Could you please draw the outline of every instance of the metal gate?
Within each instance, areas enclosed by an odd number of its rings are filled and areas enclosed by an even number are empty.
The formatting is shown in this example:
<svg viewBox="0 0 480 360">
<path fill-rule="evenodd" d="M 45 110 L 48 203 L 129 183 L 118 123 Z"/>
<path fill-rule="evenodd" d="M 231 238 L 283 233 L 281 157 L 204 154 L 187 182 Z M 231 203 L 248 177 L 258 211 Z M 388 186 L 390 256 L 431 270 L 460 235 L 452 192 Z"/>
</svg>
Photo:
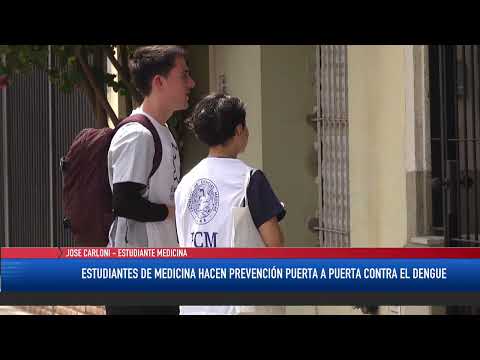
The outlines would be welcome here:
<svg viewBox="0 0 480 360">
<path fill-rule="evenodd" d="M 316 109 L 318 169 L 319 201 L 318 206 L 319 212 L 317 229 L 319 234 L 320 247 L 350 247 L 350 208 L 349 204 L 348 121 L 347 68 L 347 45 L 320 45 L 316 47 L 317 56 L 316 67 Z"/>
<path fill-rule="evenodd" d="M 4 127 L 4 121 L 0 125 L 0 148 L 1 152 L 0 159 L 0 219 L 0 247 L 5 246 L 6 233 L 5 222 L 5 214 L 4 210 L 5 206 L 5 188 L 6 184 L 5 181 L 6 175 L 5 166 L 6 162 L 4 160 L 6 151 L 5 139 L 6 135 Z M 5 104 L 6 100 L 4 90 L 0 90 L 0 119 L 3 119 L 6 108 Z"/>
<path fill-rule="evenodd" d="M 0 215 L 1 245 L 13 247 L 24 246 L 73 246 L 69 233 L 63 227 L 62 201 L 61 197 L 62 179 L 59 167 L 59 159 L 67 150 L 74 137 L 81 129 L 95 126 L 94 114 L 86 97 L 78 91 L 68 94 L 62 93 L 51 84 L 45 73 L 35 69 L 31 74 L 14 76 L 12 85 L 2 91 L 1 124 L 2 151 L 1 164 Z"/>
<path fill-rule="evenodd" d="M 457 247 L 462 246 L 475 247 L 480 244 L 479 234 L 480 216 L 479 208 L 480 196 L 480 177 L 478 173 L 480 162 L 479 144 L 480 140 L 480 102 L 479 45 L 452 45 L 450 46 L 431 46 L 430 54 L 431 124 L 432 163 L 433 186 L 432 191 L 433 219 L 435 229 L 444 235 L 447 246 Z"/>
<path fill-rule="evenodd" d="M 480 243 L 479 235 L 480 215 L 479 211 L 480 193 L 479 175 L 480 161 L 479 145 L 480 139 L 480 101 L 479 46 L 475 45 L 430 46 L 429 56 L 430 76 L 432 176 L 432 214 L 434 231 L 444 236 L 446 247 L 477 247 Z M 447 314 L 480 314 L 480 308 L 466 305 L 464 306 L 447 306 Z"/>
</svg>

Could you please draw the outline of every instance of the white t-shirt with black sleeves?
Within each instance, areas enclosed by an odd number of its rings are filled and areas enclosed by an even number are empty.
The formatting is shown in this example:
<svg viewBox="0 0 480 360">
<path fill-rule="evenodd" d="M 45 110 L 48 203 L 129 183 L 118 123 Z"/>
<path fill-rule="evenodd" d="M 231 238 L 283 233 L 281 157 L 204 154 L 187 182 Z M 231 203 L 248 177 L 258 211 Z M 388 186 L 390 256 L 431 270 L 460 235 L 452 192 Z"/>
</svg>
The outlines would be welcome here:
<svg viewBox="0 0 480 360">
<path fill-rule="evenodd" d="M 174 207 L 174 194 L 180 178 L 180 160 L 177 145 L 167 125 L 162 125 L 139 107 L 131 115 L 140 114 L 145 115 L 153 124 L 159 135 L 162 146 L 162 160 L 159 167 L 149 180 L 149 176 L 152 169 L 155 146 L 153 137 L 149 130 L 139 123 L 128 123 L 119 129 L 113 138 L 108 153 L 108 169 L 110 186 L 113 192 L 113 184 L 129 182 L 144 184 L 146 188 L 142 196 L 150 202 Z M 141 222 L 117 216 L 111 227 L 109 237 L 109 247 L 177 247 L 178 244 L 174 220 L 168 219 L 157 222 Z"/>
</svg>

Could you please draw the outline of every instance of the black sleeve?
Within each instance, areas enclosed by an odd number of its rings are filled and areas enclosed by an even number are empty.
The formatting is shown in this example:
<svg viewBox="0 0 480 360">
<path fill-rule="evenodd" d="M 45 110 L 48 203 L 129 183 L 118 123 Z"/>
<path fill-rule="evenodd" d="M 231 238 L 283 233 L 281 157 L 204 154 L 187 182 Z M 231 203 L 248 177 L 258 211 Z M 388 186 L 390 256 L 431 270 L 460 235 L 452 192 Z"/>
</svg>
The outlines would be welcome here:
<svg viewBox="0 0 480 360">
<path fill-rule="evenodd" d="M 124 182 L 122 183 L 117 183 L 113 185 L 113 211 L 115 216 L 123 217 L 126 218 L 141 222 L 156 222 L 165 220 L 168 215 L 168 209 L 166 205 L 153 203 L 143 198 L 141 195 L 146 186 L 143 184 L 131 182 Z"/>
<path fill-rule="evenodd" d="M 258 228 L 267 221 L 276 216 L 278 221 L 282 220 L 286 214 L 286 211 L 276 196 L 271 187 L 263 172 L 258 169 L 252 176 L 249 184 L 247 188 L 247 197 L 251 215 L 256 226 Z"/>
</svg>

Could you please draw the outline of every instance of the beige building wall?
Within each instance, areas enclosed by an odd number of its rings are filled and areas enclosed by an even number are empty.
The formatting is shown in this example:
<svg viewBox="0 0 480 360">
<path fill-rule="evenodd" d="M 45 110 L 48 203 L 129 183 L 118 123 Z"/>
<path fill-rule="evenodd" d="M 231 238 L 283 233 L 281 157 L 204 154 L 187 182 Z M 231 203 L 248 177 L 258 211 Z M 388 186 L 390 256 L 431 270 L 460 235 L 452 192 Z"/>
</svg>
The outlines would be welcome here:
<svg viewBox="0 0 480 360">
<path fill-rule="evenodd" d="M 194 89 L 192 90 L 190 98 L 190 108 L 186 114 L 190 114 L 191 110 L 200 99 L 209 94 L 210 90 L 209 67 L 209 45 L 191 45 L 187 47 L 188 55 L 188 64 L 191 71 L 191 75 L 196 84 Z M 194 167 L 201 160 L 208 155 L 208 147 L 200 142 L 191 130 L 186 130 L 184 137 L 184 146 L 182 156 L 181 172 L 182 176 Z"/>
<path fill-rule="evenodd" d="M 314 86 L 315 65 L 316 57 L 314 46 L 294 45 L 261 46 L 262 114 L 262 133 L 263 169 L 279 199 L 285 203 L 287 210 L 287 215 L 281 224 L 286 238 L 287 246 L 304 247 L 318 246 L 318 234 L 312 232 L 306 227 L 307 217 L 314 216 L 318 203 L 318 185 L 314 182 L 317 174 L 316 163 L 316 152 L 313 145 L 316 140 L 316 130 L 307 120 L 307 115 L 313 112 L 316 94 Z"/>
<path fill-rule="evenodd" d="M 417 202 L 427 195 L 418 196 L 418 191 L 423 191 L 422 172 L 427 169 L 426 162 L 429 157 L 429 143 L 426 139 L 428 128 L 428 109 L 427 92 L 425 83 L 428 79 L 425 64 L 425 48 L 420 46 L 404 45 L 389 46 L 377 45 L 373 46 L 348 46 L 349 102 L 349 116 L 351 216 L 351 241 L 353 247 L 401 247 L 406 246 L 411 237 L 423 233 L 427 227 L 423 223 L 425 205 Z M 439 314 L 445 313 L 443 307 L 419 306 L 381 306 L 379 310 L 380 315 Z"/>
<path fill-rule="evenodd" d="M 239 97 L 246 103 L 247 117 L 247 124 L 250 131 L 249 142 L 245 152 L 238 157 L 257 169 L 263 169 L 262 124 L 262 102 L 261 45 L 211 45 L 210 50 L 210 91 L 219 91 L 223 85 L 227 93 Z"/>
<path fill-rule="evenodd" d="M 352 247 L 401 247 L 407 243 L 407 223 L 405 148 L 406 105 L 405 96 L 405 48 L 399 45 L 393 46 L 376 45 L 374 46 L 349 46 L 348 51 L 349 122 L 350 126 L 349 140 L 350 144 L 351 237 Z"/>
<path fill-rule="evenodd" d="M 247 121 L 250 131 L 249 144 L 245 153 L 239 157 L 251 165 L 264 171 L 279 199 L 285 203 L 287 210 L 287 215 L 281 225 L 285 235 L 287 246 L 317 246 L 317 235 L 309 231 L 306 226 L 307 217 L 315 215 L 318 199 L 318 188 L 315 182 L 316 171 L 314 147 L 315 131 L 307 121 L 307 115 L 313 111 L 315 96 L 313 80 L 315 68 L 315 53 L 314 46 L 293 46 L 217 45 L 210 48 L 210 90 L 217 91 L 223 86 L 229 94 L 240 97 L 247 105 Z"/>
</svg>

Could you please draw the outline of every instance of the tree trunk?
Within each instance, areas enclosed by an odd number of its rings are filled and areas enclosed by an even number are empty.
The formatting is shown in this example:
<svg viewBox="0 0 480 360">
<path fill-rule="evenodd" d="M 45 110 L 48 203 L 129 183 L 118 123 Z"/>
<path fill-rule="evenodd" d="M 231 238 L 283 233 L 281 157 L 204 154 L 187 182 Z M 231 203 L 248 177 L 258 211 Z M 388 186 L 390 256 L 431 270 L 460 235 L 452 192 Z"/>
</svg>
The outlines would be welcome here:
<svg viewBox="0 0 480 360">
<path fill-rule="evenodd" d="M 75 49 L 75 55 L 81 67 L 84 76 L 87 80 L 90 87 L 93 91 L 95 95 L 96 100 L 102 105 L 104 111 L 108 113 L 114 125 L 118 125 L 118 119 L 115 113 L 108 102 L 106 98 L 105 93 L 99 86 L 89 65 L 86 60 L 86 58 L 83 53 L 81 46 L 80 46 Z M 97 125 L 106 126 L 106 117 L 102 124 L 102 119 L 97 119 Z"/>
<path fill-rule="evenodd" d="M 92 108 L 93 109 L 95 109 L 96 103 L 96 99 L 94 91 L 90 85 L 87 78 L 79 64 L 77 64 L 78 67 L 83 76 L 83 78 L 80 83 L 81 88 L 83 92 L 87 97 Z"/>
<path fill-rule="evenodd" d="M 85 72 L 79 61 L 77 61 L 76 66 L 77 66 L 77 70 L 82 73 L 83 77 L 81 81 L 80 82 L 81 88 L 84 94 L 86 95 L 88 99 L 95 116 L 95 127 L 100 128 L 98 127 L 102 127 L 99 120 L 97 112 L 97 108 L 98 102 L 96 97 L 95 92 L 88 79 L 88 77 Z M 86 57 L 84 53 L 82 55 Z"/>
<path fill-rule="evenodd" d="M 119 45 L 118 48 L 118 56 L 120 64 L 122 67 L 127 69 L 126 74 L 125 72 L 121 74 L 119 73 L 120 79 L 127 83 L 130 83 L 130 76 L 128 70 L 128 56 L 127 49 L 125 45 Z M 126 116 L 130 115 L 133 109 L 133 105 L 132 100 L 133 94 L 128 95 L 124 96 L 125 102 L 126 112 Z"/>
</svg>

